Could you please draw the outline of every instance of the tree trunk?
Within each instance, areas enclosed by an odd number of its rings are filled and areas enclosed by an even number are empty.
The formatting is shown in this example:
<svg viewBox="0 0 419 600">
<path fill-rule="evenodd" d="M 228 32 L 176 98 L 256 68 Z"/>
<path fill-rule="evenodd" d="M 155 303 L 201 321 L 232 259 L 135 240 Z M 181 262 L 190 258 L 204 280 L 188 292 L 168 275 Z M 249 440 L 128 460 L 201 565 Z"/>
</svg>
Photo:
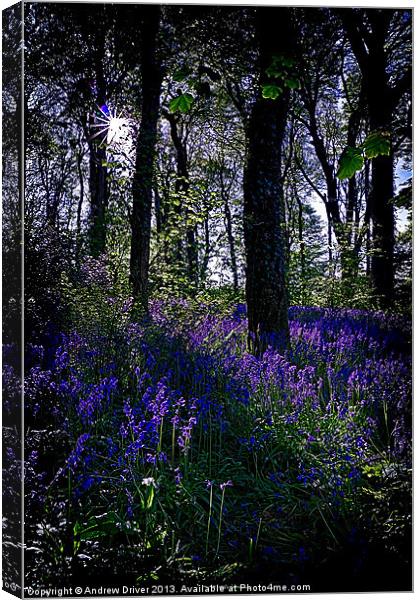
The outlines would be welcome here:
<svg viewBox="0 0 419 600">
<path fill-rule="evenodd" d="M 238 277 L 237 260 L 233 229 L 232 216 L 229 201 L 229 194 L 224 185 L 223 166 L 221 166 L 220 179 L 221 194 L 224 204 L 224 218 L 226 231 L 230 254 L 230 260 L 233 279 L 233 287 L 236 292 L 238 289 Z"/>
<path fill-rule="evenodd" d="M 393 158 L 392 152 L 389 156 L 379 156 L 372 160 L 371 177 L 371 205 L 372 237 L 371 272 L 372 282 L 379 305 L 383 308 L 391 306 L 394 294 L 394 228 L 395 228 L 393 200 L 394 191 Z M 380 130 L 391 131 L 392 110 L 386 78 L 384 51 L 384 46 L 378 49 L 377 54 L 370 52 L 371 68 L 371 73 L 375 73 L 368 85 L 367 93 L 370 125 L 371 131 Z"/>
<path fill-rule="evenodd" d="M 154 186 L 154 200 L 155 210 L 156 226 L 156 230 L 158 237 L 162 233 L 163 227 L 164 218 L 162 208 L 162 201 L 157 183 Z"/>
<path fill-rule="evenodd" d="M 298 234 L 299 248 L 300 270 L 300 302 L 303 306 L 306 302 L 306 275 L 305 252 L 304 232 L 304 228 L 303 205 L 300 196 L 296 190 L 294 196 L 297 202 L 298 206 Z"/>
<path fill-rule="evenodd" d="M 325 143 L 318 131 L 318 126 L 316 114 L 316 103 L 305 94 L 303 97 L 309 116 L 308 128 L 312 139 L 312 143 L 324 174 L 327 192 L 326 198 L 324 198 L 325 207 L 328 219 L 332 226 L 338 243 L 342 242 L 343 236 L 343 229 L 339 209 L 337 183 L 333 164 L 329 162 Z"/>
<path fill-rule="evenodd" d="M 89 243 L 91 255 L 97 257 L 105 251 L 106 245 L 106 213 L 108 201 L 107 169 L 106 164 L 106 149 L 100 142 L 101 135 L 89 142 L 90 162 L 90 210 Z M 94 53 L 94 66 L 96 90 L 95 103 L 100 107 L 106 103 L 106 83 L 104 74 L 103 63 L 105 52 L 105 40 L 103 27 L 99 26 L 96 35 L 96 47 Z M 94 114 L 90 114 L 90 127 L 92 134 L 96 133 L 96 129 L 91 126 L 95 124 Z"/>
<path fill-rule="evenodd" d="M 370 161 L 366 159 L 365 166 L 364 180 L 365 194 L 365 217 L 364 219 L 366 231 L 366 245 L 365 249 L 366 255 L 366 276 L 369 277 L 371 276 L 371 258 L 370 254 L 371 246 L 371 219 L 370 196 Z"/>
<path fill-rule="evenodd" d="M 383 308 L 391 306 L 394 293 L 394 211 L 392 202 L 394 185 L 393 180 L 393 168 L 392 157 L 382 156 L 373 160 L 372 165 L 371 215 L 372 227 L 371 272 L 372 281 L 379 305 Z"/>
<path fill-rule="evenodd" d="M 328 218 L 327 226 L 328 238 L 328 268 L 329 276 L 331 279 L 334 275 L 335 268 L 334 267 L 333 247 L 332 232 L 332 224 L 330 218 Z"/>
<path fill-rule="evenodd" d="M 82 166 L 83 156 L 81 148 L 77 155 L 77 169 L 79 180 L 79 200 L 77 205 L 76 228 L 76 247 L 75 251 L 76 263 L 78 266 L 79 264 L 81 245 L 81 218 L 84 196 L 84 179 L 83 175 Z"/>
<path fill-rule="evenodd" d="M 185 199 L 189 190 L 189 178 L 186 142 L 179 133 L 177 121 L 175 115 L 167 113 L 165 117 L 169 120 L 172 141 L 176 151 L 177 178 L 176 183 L 176 192 L 180 194 L 181 199 Z M 188 223 L 190 216 L 190 211 L 187 205 L 184 208 L 184 214 L 187 221 L 186 230 L 186 243 L 187 265 L 187 271 L 189 280 L 196 288 L 198 285 L 198 253 L 196 239 L 196 226 Z"/>
<path fill-rule="evenodd" d="M 353 291 L 353 278 L 358 274 L 358 251 L 355 224 L 357 222 L 356 215 L 358 200 L 357 178 L 354 175 L 348 182 L 347 200 L 346 207 L 346 217 L 342 239 L 342 244 L 340 249 L 341 255 L 341 277 L 349 299 Z M 354 147 L 357 143 L 357 137 L 359 132 L 361 113 L 361 107 L 364 96 L 364 91 L 362 88 L 360 94 L 357 108 L 353 110 L 348 121 L 347 146 Z"/>
<path fill-rule="evenodd" d="M 393 11 L 375 9 L 360 12 L 359 10 L 338 10 L 345 28 L 362 75 L 362 84 L 365 88 L 370 131 L 383 130 L 391 134 L 392 114 L 399 96 L 396 92 L 395 88 L 391 88 L 386 67 L 386 40 L 389 26 Z M 380 156 L 372 160 L 371 177 L 371 189 L 369 197 L 370 216 L 372 224 L 371 257 L 371 278 L 376 298 L 380 307 L 386 308 L 392 305 L 394 293 L 394 210 L 392 202 L 394 191 L 393 156 Z M 366 20 L 369 28 L 365 27 Z"/>
<path fill-rule="evenodd" d="M 225 224 L 228 242 L 230 254 L 230 260 L 233 279 L 233 287 L 236 292 L 238 289 L 238 277 L 237 260 L 236 253 L 235 244 L 232 226 L 232 216 L 227 196 L 224 200 L 224 208 Z"/>
<path fill-rule="evenodd" d="M 159 113 L 159 105 L 162 76 L 162 71 L 157 49 L 160 18 L 160 5 L 143 6 L 144 19 L 142 26 L 141 64 L 142 88 L 141 123 L 136 148 L 136 161 L 133 182 L 133 204 L 131 220 L 132 235 L 131 240 L 130 277 L 134 299 L 147 312 L 148 308 L 150 248 L 152 197 L 154 164 L 157 134 L 157 125 Z"/>
<path fill-rule="evenodd" d="M 248 341 L 250 351 L 258 355 L 262 354 L 269 344 L 284 349 L 289 343 L 288 306 L 286 279 L 285 214 L 281 171 L 282 149 L 289 102 L 289 92 L 285 91 L 275 100 L 262 99 L 260 92 L 253 106 L 247 129 L 247 150 L 244 174 L 244 234 L 246 261 L 246 295 L 248 315 Z M 292 39 L 289 9 L 258 8 L 256 18 L 256 38 L 260 49 L 259 62 L 260 84 L 269 79 L 264 75 L 274 55 L 290 53 Z"/>
<path fill-rule="evenodd" d="M 210 258 L 211 247 L 210 242 L 210 236 L 209 221 L 207 216 L 204 221 L 204 250 L 201 264 L 200 269 L 200 273 L 201 281 L 205 281 L 206 276 L 209 262 Z"/>
</svg>

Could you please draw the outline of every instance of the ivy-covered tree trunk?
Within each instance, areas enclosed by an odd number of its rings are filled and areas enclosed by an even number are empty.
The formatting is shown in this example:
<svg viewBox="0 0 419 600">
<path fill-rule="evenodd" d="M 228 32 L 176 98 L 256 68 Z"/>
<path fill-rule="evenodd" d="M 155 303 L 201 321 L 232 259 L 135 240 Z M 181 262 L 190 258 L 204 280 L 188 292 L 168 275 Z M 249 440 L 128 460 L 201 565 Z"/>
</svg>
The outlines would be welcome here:
<svg viewBox="0 0 419 600">
<path fill-rule="evenodd" d="M 190 222 L 192 218 L 188 203 L 189 182 L 188 163 L 186 140 L 183 139 L 178 127 L 178 122 L 175 114 L 167 113 L 166 116 L 170 124 L 171 138 L 176 151 L 177 178 L 176 183 L 176 191 L 179 195 L 180 209 L 182 209 L 182 202 L 186 202 L 186 206 L 184 206 L 184 217 L 186 220 L 186 238 L 187 272 L 189 281 L 194 287 L 198 287 L 198 250 L 196 238 L 196 225 Z"/>
<path fill-rule="evenodd" d="M 258 96 L 254 103 L 247 127 L 247 152 L 244 173 L 244 232 L 246 263 L 246 297 L 248 314 L 249 350 L 258 355 L 262 354 L 269 344 L 284 348 L 288 345 L 289 337 L 286 279 L 285 213 L 281 172 L 282 148 L 289 103 L 289 91 L 285 90 L 275 99 L 264 99 L 259 91 Z M 259 47 L 259 84 L 269 83 L 266 71 L 275 56 L 288 56 L 293 47 L 289 9 L 278 10 L 259 7 L 256 11 L 256 37 Z"/>
<path fill-rule="evenodd" d="M 136 148 L 136 159 L 135 172 L 133 180 L 133 203 L 131 219 L 132 236 L 131 241 L 130 278 L 134 298 L 146 312 L 148 308 L 149 280 L 150 246 L 152 198 L 154 165 L 157 135 L 157 125 L 159 114 L 159 103 L 162 78 L 162 70 L 158 50 L 158 38 L 160 19 L 160 5 L 143 6 L 143 14 L 144 18 L 141 30 L 141 64 L 142 86 L 141 123 Z"/>
</svg>

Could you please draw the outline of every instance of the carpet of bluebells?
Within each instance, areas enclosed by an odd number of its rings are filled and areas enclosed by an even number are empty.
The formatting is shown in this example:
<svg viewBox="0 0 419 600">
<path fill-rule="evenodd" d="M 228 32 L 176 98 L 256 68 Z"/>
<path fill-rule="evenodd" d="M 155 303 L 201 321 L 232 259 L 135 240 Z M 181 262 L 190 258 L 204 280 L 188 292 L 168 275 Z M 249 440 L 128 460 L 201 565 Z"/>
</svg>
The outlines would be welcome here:
<svg viewBox="0 0 419 600">
<path fill-rule="evenodd" d="M 409 587 L 408 580 L 398 581 L 410 571 L 411 377 L 410 323 L 403 317 L 363 311 L 294 307 L 289 310 L 291 347 L 284 355 L 270 348 L 259 359 L 246 352 L 246 306 L 238 304 L 229 309 L 184 301 L 152 301 L 149 320 L 133 321 L 130 300 L 108 297 L 93 319 L 79 319 L 76 328 L 51 336 L 49 344 L 28 346 L 26 361 L 26 447 L 25 452 L 28 586 L 97 580 L 127 583 L 189 581 L 270 581 L 316 583 L 315 590 L 336 589 Z M 10 404 L 5 409 L 13 412 L 13 394 L 17 389 L 14 348 L 4 349 L 4 380 Z M 5 458 L 5 469 L 13 470 L 14 454 L 10 447 Z"/>
</svg>

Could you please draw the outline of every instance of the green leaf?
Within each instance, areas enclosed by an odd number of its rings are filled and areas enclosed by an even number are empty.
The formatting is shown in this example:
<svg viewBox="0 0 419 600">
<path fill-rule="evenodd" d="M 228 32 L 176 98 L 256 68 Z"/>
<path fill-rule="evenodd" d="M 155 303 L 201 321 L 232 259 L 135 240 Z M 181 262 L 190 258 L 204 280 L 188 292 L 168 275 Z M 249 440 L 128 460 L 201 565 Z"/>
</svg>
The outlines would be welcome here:
<svg viewBox="0 0 419 600">
<path fill-rule="evenodd" d="M 74 536 L 77 536 L 80 532 L 82 530 L 82 526 L 81 525 L 77 520 L 75 524 L 74 523 L 73 532 Z"/>
<path fill-rule="evenodd" d="M 192 95 L 188 93 L 184 93 L 170 101 L 169 106 L 169 111 L 174 112 L 180 111 L 179 112 L 185 113 L 189 111 L 194 99 Z"/>
<path fill-rule="evenodd" d="M 344 151 L 340 159 L 339 164 L 339 168 L 336 176 L 340 179 L 348 179 L 352 177 L 357 171 L 362 169 L 364 163 L 364 159 L 360 148 L 347 147 Z"/>
<path fill-rule="evenodd" d="M 265 73 L 270 77 L 277 78 L 281 77 L 282 79 L 284 76 L 284 71 L 278 69 L 278 66 L 273 63 L 265 70 Z"/>
<path fill-rule="evenodd" d="M 186 66 L 183 66 L 175 71 L 173 75 L 173 77 L 174 81 L 178 82 L 182 82 L 191 72 L 190 68 Z"/>
<path fill-rule="evenodd" d="M 283 57 L 282 58 L 282 62 L 284 65 L 284 66 L 289 68 L 295 65 L 296 64 L 296 60 L 294 58 L 285 56 Z"/>
<path fill-rule="evenodd" d="M 267 84 L 269 85 L 263 85 L 262 88 L 262 95 L 264 99 L 270 99 L 274 100 L 277 99 L 282 92 L 283 90 L 279 86 L 275 85 Z"/>
<path fill-rule="evenodd" d="M 295 59 L 286 56 L 280 55 L 273 55 L 272 62 L 269 67 L 265 71 L 268 76 L 273 77 L 278 77 L 284 79 L 288 72 L 289 75 L 289 69 L 295 65 Z"/>
<path fill-rule="evenodd" d="M 288 88 L 293 89 L 298 89 L 302 86 L 300 86 L 300 82 L 296 79 L 292 78 L 288 78 L 286 79 L 285 80 L 285 84 Z"/>
<path fill-rule="evenodd" d="M 374 158 L 381 155 L 390 155 L 390 136 L 389 132 L 385 131 L 376 131 L 369 134 L 362 145 L 363 150 L 364 149 L 366 157 L 370 159 Z"/>
<path fill-rule="evenodd" d="M 148 510 L 152 507 L 155 493 L 154 490 L 153 486 L 150 486 L 149 489 L 148 496 L 146 504 L 146 509 L 148 509 Z"/>
</svg>

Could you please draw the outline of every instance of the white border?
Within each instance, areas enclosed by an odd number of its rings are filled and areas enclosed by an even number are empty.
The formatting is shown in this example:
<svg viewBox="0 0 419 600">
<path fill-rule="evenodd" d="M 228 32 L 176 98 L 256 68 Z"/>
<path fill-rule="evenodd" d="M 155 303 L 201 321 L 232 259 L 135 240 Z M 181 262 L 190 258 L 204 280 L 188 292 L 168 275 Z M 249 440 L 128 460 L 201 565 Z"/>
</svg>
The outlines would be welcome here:
<svg viewBox="0 0 419 600">
<path fill-rule="evenodd" d="M 397 8 L 415 9 L 415 0 L 406 1 L 388 0 L 360 0 L 353 2 L 342 0 L 327 1 L 323 0 L 295 0 L 291 2 L 283 1 L 262 0 L 260 3 L 253 0 L 243 0 L 239 1 L 231 0 L 168 0 L 165 4 L 182 5 L 215 5 L 238 6 L 259 6 L 263 5 L 270 6 L 324 7 Z M 240 595 L 233 595 L 238 599 L 253 598 L 260 600 L 268 600 L 268 598 L 292 597 L 323 598 L 331 597 L 337 600 L 355 600 L 361 596 L 365 600 L 374 599 L 378 596 L 384 600 L 394 600 L 396 592 L 394 593 L 347 593 L 325 594 L 321 593 L 303 594 L 296 593 L 292 594 Z M 142 4 L 152 4 L 159 3 L 154 0 L 143 0 L 139 2 L 127 2 L 123 0 L 108 0 L 115 4 L 137 3 Z M 0 9 L 2 10 L 18 3 L 12 0 L 0 0 Z M 414 482 L 414 514 L 417 514 L 418 506 L 416 488 L 416 482 Z M 0 600 L 10 600 L 13 596 L 0 589 Z M 414 244 L 414 265 L 417 264 L 417 255 L 419 251 L 419 244 Z M 414 380 L 414 398 L 418 398 L 419 382 Z M 417 10 L 413 10 L 414 31 L 416 31 L 417 19 Z M 417 103 L 416 94 L 414 93 L 413 114 L 417 114 Z M 417 88 L 418 75 L 415 68 L 414 73 L 414 92 Z M 419 565 L 417 559 L 417 550 L 414 554 L 414 573 Z M 415 548 L 416 550 L 419 537 L 415 528 L 414 535 Z M 226 598 L 232 598 L 233 594 L 228 596 L 218 595 L 212 595 L 207 597 Z M 414 321 L 413 340 L 417 339 L 417 327 Z M 416 430 L 417 416 L 418 411 L 414 411 L 414 430 Z M 415 596 L 415 592 L 404 592 L 403 596 Z M 88 3 L 103 3 L 103 0 L 88 0 Z M 414 190 L 414 206 L 417 201 L 416 184 Z M 419 226 L 414 228 L 414 240 L 416 237 L 416 230 Z M 73 2 L 85 2 L 85 0 L 73 0 Z M 416 50 L 414 46 L 414 63 L 416 56 Z M 163 598 L 169 598 L 172 596 L 159 596 Z M 55 0 L 58 3 L 66 0 Z M 1 84 L 1 69 L 0 71 L 0 86 Z M 416 129 L 414 125 L 414 140 Z M 1 146 L 1 131 L 0 133 L 0 148 Z M 0 294 L 1 292 L 1 277 L 0 279 Z M 42 0 L 46 2 L 54 0 Z M 416 450 L 413 457 L 416 458 Z M 1 507 L 1 495 L 0 497 L 0 509 Z M 414 279 L 416 284 L 416 275 Z"/>
</svg>

